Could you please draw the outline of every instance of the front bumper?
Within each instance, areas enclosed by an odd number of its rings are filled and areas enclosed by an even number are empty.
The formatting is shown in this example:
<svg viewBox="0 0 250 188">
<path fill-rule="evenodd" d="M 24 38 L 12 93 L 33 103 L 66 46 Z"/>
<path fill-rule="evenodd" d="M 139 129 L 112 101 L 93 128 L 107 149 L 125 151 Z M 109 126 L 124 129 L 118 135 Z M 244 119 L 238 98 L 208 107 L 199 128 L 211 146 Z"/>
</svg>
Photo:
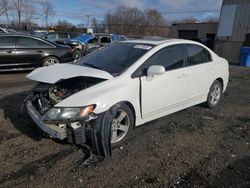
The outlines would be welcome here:
<svg viewBox="0 0 250 188">
<path fill-rule="evenodd" d="M 66 138 L 67 138 L 67 132 L 65 128 L 60 128 L 60 127 L 55 125 L 45 124 L 41 121 L 41 117 L 42 118 L 39 112 L 35 109 L 30 101 L 27 101 L 26 104 L 26 106 L 28 113 L 33 120 L 36 124 L 41 130 L 55 138 L 60 139 L 58 140 L 62 140 Z"/>
<path fill-rule="evenodd" d="M 75 145 L 89 145 L 91 152 L 97 155 L 106 157 L 111 155 L 110 134 L 109 118 L 103 118 L 105 113 L 99 114 L 98 118 L 91 119 L 91 118 L 86 121 L 79 122 L 81 126 L 73 128 L 72 125 L 73 123 L 65 124 L 65 126 L 61 126 L 49 124 L 44 124 L 42 121 L 42 117 L 40 113 L 36 109 L 33 105 L 31 101 L 25 100 L 25 104 L 27 111 L 30 116 L 41 130 L 53 137 L 60 140 L 67 139 L 68 142 Z M 108 113 L 110 112 L 105 112 Z"/>
</svg>

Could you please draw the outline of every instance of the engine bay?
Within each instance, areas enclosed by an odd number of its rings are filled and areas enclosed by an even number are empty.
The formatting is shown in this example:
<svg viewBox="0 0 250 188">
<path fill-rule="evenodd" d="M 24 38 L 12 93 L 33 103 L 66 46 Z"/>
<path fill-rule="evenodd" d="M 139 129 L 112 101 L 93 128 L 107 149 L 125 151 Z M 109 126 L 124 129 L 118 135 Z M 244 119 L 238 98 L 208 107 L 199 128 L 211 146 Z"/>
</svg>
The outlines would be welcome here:
<svg viewBox="0 0 250 188">
<path fill-rule="evenodd" d="M 33 88 L 33 94 L 31 99 L 37 110 L 42 114 L 46 113 L 52 107 L 66 98 L 82 90 L 86 89 L 103 81 L 105 81 L 105 79 L 96 78 L 90 77 L 76 77 L 72 78 L 58 81 L 57 83 L 53 84 L 40 83 Z"/>
</svg>

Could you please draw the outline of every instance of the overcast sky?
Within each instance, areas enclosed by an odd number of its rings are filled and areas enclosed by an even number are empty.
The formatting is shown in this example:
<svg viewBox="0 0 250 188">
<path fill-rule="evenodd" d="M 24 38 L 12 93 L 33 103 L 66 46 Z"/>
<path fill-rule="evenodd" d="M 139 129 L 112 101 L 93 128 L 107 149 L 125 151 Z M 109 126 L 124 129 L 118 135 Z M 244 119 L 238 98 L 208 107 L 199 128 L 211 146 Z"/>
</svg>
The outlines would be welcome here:
<svg viewBox="0 0 250 188">
<path fill-rule="evenodd" d="M 56 23 L 59 19 L 62 20 L 64 19 L 69 21 L 76 25 L 81 23 L 86 24 L 87 22 L 87 15 L 90 15 L 90 19 L 94 17 L 99 21 L 103 20 L 104 17 L 107 12 L 112 12 L 117 6 L 122 5 L 132 7 L 136 7 L 142 10 L 150 8 L 156 9 L 163 14 L 165 18 L 169 21 L 171 21 L 188 17 L 193 17 L 199 20 L 209 17 L 219 17 L 222 0 L 125 0 L 121 1 L 115 0 L 50 0 L 52 3 L 55 10 L 56 15 L 54 15 L 52 19 L 48 23 Z M 33 0 L 36 1 L 44 1 L 42 0 Z M 4 19 L 3 16 L 0 21 Z"/>
<path fill-rule="evenodd" d="M 143 10 L 144 9 L 152 8 L 156 9 L 162 13 L 166 19 L 170 21 L 179 19 L 187 17 L 193 17 L 202 20 L 208 17 L 219 17 L 222 0 L 126 0 L 122 1 L 114 0 L 69 0 L 51 0 L 56 12 L 56 14 L 51 22 L 56 22 L 60 19 L 66 19 L 70 21 L 75 24 L 85 23 L 86 25 L 87 19 L 87 15 L 90 15 L 90 19 L 94 17 L 99 21 L 103 20 L 105 14 L 114 10 L 117 6 L 122 5 L 132 7 L 136 7 Z"/>
</svg>

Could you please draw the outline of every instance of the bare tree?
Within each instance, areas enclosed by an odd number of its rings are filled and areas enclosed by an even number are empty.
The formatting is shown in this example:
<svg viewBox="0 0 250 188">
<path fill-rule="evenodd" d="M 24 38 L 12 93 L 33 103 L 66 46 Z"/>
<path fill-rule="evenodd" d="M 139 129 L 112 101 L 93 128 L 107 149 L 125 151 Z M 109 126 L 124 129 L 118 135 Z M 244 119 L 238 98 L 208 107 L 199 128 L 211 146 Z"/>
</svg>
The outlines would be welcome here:
<svg viewBox="0 0 250 188">
<path fill-rule="evenodd" d="M 140 36 L 145 35 L 153 35 L 166 36 L 168 31 L 166 30 L 168 27 L 165 19 L 157 10 L 151 9 L 143 11 L 136 8 L 127 7 L 123 6 L 118 6 L 114 12 L 106 14 L 105 21 L 109 32 L 113 33 L 117 33 L 125 35 L 136 35 Z"/>
<path fill-rule="evenodd" d="M 10 6 L 10 4 L 8 0 L 1 0 L 0 3 L 0 15 L 1 17 L 4 13 L 7 19 L 8 24 L 9 23 L 9 19 L 8 12 L 10 8 L 9 4 Z"/>
<path fill-rule="evenodd" d="M 66 20 L 61 20 L 63 21 L 59 20 L 57 23 L 57 27 L 56 25 L 58 31 L 70 31 L 74 30 L 74 28 L 75 26 L 71 23 Z"/>
<path fill-rule="evenodd" d="M 51 2 L 47 0 L 43 1 L 45 2 L 41 2 L 42 8 L 42 12 L 44 16 L 44 19 L 46 27 L 48 27 L 48 23 L 49 17 L 55 14 L 54 8 Z"/>
<path fill-rule="evenodd" d="M 18 25 L 20 28 L 21 24 L 21 21 L 22 11 L 24 3 L 24 0 L 12 0 L 14 7 L 17 13 L 18 19 Z"/>
<path fill-rule="evenodd" d="M 36 8 L 35 7 L 30 1 L 26 0 L 25 4 L 24 5 L 23 11 L 25 19 L 25 23 L 26 29 L 31 26 L 33 25 L 33 19 L 35 16 L 37 12 Z"/>
<path fill-rule="evenodd" d="M 5 12 L 5 1 L 3 0 L 1 1 L 0 2 L 0 16 L 2 16 Z"/>
<path fill-rule="evenodd" d="M 162 35 L 165 31 L 165 27 L 163 27 L 167 25 L 167 23 L 163 16 L 157 10 L 153 9 L 149 9 L 145 11 L 146 22 L 147 26 L 148 26 L 146 30 L 147 30 L 147 34 L 145 35 L 154 35 L 152 36 L 158 35 Z"/>
<path fill-rule="evenodd" d="M 24 7 L 24 13 L 26 25 L 28 22 L 32 22 L 33 19 L 37 12 L 37 11 L 34 5 L 32 4 L 28 1 L 26 1 Z"/>
</svg>

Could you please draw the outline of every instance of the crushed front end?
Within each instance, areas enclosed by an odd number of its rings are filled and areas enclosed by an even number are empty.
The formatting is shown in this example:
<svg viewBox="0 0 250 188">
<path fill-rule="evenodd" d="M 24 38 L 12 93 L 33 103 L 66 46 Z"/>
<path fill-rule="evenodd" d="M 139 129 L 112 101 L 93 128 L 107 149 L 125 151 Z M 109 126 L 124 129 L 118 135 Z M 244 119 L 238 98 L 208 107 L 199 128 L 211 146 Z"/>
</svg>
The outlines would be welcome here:
<svg viewBox="0 0 250 188">
<path fill-rule="evenodd" d="M 95 104 L 83 107 L 67 107 L 62 108 L 54 106 L 66 98 L 78 92 L 101 82 L 104 81 L 103 79 L 87 77 L 76 77 L 71 79 L 62 80 L 54 84 L 39 83 L 36 87 L 33 88 L 32 93 L 28 96 L 24 102 L 28 113 L 40 129 L 54 138 L 61 140 L 67 139 L 68 142 L 75 145 L 89 145 L 93 153 L 105 157 L 111 155 L 111 149 L 109 141 L 110 129 L 104 130 L 104 128 L 100 127 L 102 119 L 102 114 L 96 114 L 93 112 L 95 108 Z"/>
</svg>

